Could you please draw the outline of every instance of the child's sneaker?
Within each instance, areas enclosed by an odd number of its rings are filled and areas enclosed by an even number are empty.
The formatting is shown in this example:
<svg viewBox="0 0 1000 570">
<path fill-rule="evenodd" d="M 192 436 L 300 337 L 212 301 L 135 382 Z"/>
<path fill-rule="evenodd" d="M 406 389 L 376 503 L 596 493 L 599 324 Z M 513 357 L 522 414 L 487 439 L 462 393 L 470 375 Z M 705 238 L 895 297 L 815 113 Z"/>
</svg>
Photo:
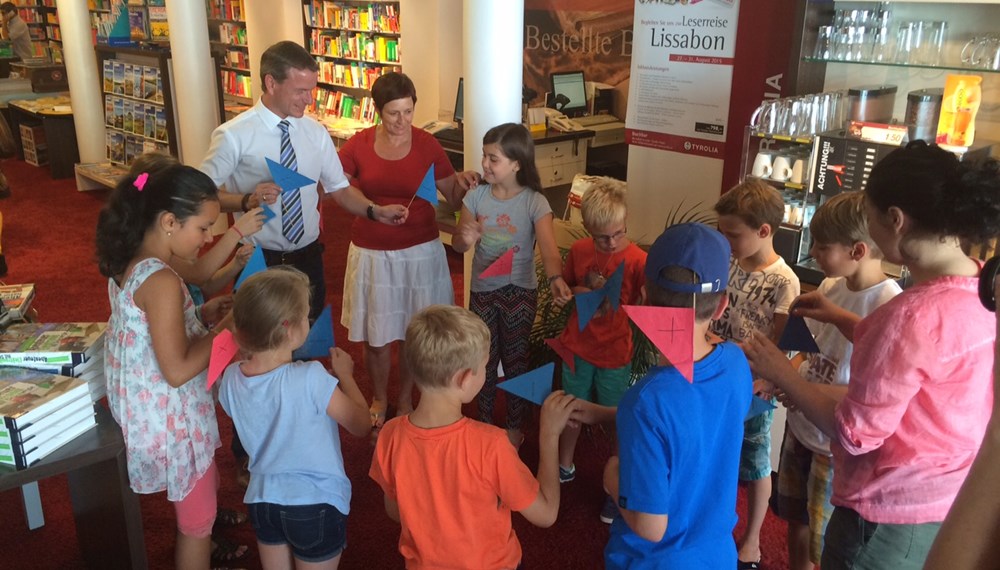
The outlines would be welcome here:
<svg viewBox="0 0 1000 570">
<path fill-rule="evenodd" d="M 620 512 L 612 497 L 607 496 L 602 507 L 600 515 L 600 520 L 606 524 L 611 524 L 615 518 L 619 516 Z"/>
<path fill-rule="evenodd" d="M 559 479 L 560 483 L 566 483 L 575 480 L 575 470 L 576 472 L 575 464 L 571 464 L 571 466 L 567 469 L 560 465 L 559 468 Z"/>
</svg>

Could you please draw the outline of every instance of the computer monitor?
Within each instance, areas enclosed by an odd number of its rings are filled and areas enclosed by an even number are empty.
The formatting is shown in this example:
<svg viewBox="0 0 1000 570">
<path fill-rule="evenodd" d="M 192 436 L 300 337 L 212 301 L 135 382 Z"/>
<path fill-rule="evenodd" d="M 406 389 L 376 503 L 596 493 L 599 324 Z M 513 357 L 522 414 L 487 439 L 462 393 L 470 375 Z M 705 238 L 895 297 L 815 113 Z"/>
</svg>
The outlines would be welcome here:
<svg viewBox="0 0 1000 570">
<path fill-rule="evenodd" d="M 583 71 L 575 71 L 571 72 L 559 72 L 551 74 L 552 92 L 550 106 L 570 117 L 577 117 L 585 115 L 587 111 L 587 105 L 584 75 Z"/>
<path fill-rule="evenodd" d="M 453 119 L 455 123 L 460 125 L 463 121 L 464 117 L 464 105 L 463 82 L 463 78 L 459 78 L 456 97 Z"/>
</svg>

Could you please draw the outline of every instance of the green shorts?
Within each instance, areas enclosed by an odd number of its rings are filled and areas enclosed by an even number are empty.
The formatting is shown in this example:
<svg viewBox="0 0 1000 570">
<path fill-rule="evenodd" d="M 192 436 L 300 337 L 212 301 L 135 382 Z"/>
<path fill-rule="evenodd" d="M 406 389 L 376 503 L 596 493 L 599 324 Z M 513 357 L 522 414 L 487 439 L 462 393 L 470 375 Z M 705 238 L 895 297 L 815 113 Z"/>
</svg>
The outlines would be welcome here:
<svg viewBox="0 0 1000 570">
<path fill-rule="evenodd" d="M 800 442 L 791 431 L 786 423 L 778 471 L 777 484 L 772 493 L 770 505 L 775 514 L 783 520 L 808 526 L 810 530 L 810 559 L 815 564 L 819 564 L 823 546 L 823 537 L 833 509 L 831 503 L 833 470 L 831 458 L 823 454 L 815 453 Z"/>
<path fill-rule="evenodd" d="M 568 366 L 564 362 L 562 370 L 562 387 L 565 392 L 583 400 L 596 403 L 605 406 L 617 406 L 625 391 L 630 387 L 631 377 L 631 364 L 618 368 L 599 368 L 574 355 L 575 366 L 576 372 L 571 372 Z"/>
<path fill-rule="evenodd" d="M 773 420 L 774 409 L 744 421 L 744 437 L 742 445 L 738 477 L 740 481 L 746 482 L 759 480 L 771 476 L 772 467 L 770 462 L 771 440 L 770 430 Z"/>
<path fill-rule="evenodd" d="M 941 526 L 940 522 L 917 524 L 890 524 L 869 522 L 851 509 L 844 507 L 835 507 L 827 529 L 821 563 L 823 570 L 922 570 L 925 560 Z"/>
</svg>

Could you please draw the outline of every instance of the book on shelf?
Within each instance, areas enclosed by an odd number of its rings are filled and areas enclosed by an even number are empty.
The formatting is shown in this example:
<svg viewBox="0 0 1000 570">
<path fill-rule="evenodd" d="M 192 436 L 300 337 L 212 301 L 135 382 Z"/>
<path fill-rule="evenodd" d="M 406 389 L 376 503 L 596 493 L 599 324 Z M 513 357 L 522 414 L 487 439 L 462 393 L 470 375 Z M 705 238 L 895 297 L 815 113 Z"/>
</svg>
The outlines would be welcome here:
<svg viewBox="0 0 1000 570">
<path fill-rule="evenodd" d="M 169 26 L 167 20 L 167 14 L 165 6 L 155 6 L 151 5 L 148 9 L 150 39 L 154 41 L 169 41 Z"/>
<path fill-rule="evenodd" d="M 32 282 L 25 284 L 0 285 L 0 300 L 2 300 L 11 318 L 15 320 L 23 320 L 31 309 L 31 305 L 35 296 L 35 286 Z"/>
<path fill-rule="evenodd" d="M 99 323 L 20 323 L 9 326 L 0 336 L 0 366 L 17 366 L 37 369 L 65 375 L 72 376 L 76 366 L 90 359 L 103 349 L 105 331 L 108 323 Z"/>
<path fill-rule="evenodd" d="M 113 63 L 113 93 L 121 95 L 125 94 L 125 63 L 120 61 L 114 60 Z"/>
<path fill-rule="evenodd" d="M 103 93 L 110 93 L 114 92 L 114 74 L 113 61 L 106 59 L 103 62 Z"/>
<path fill-rule="evenodd" d="M 130 36 L 133 41 L 141 41 L 149 38 L 148 17 L 146 9 L 137 9 L 135 10 L 130 10 L 128 14 L 128 20 L 130 32 Z"/>
<path fill-rule="evenodd" d="M 132 98 L 143 99 L 143 72 L 144 66 L 136 64 L 132 66 L 133 77 L 132 84 L 133 88 L 131 94 Z M 127 91 L 125 95 L 130 95 Z"/>
</svg>

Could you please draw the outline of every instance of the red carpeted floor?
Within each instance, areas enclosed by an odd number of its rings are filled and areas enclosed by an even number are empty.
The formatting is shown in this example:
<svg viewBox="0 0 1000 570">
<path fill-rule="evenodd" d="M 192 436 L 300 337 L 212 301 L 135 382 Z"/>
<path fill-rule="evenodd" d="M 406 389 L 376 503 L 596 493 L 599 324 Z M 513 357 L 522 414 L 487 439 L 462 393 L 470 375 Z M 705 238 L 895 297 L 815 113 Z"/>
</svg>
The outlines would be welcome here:
<svg viewBox="0 0 1000 570">
<path fill-rule="evenodd" d="M 93 260 L 93 242 L 97 213 L 107 194 L 103 191 L 77 193 L 73 180 L 52 181 L 47 171 L 16 160 L 4 160 L 1 165 L 12 187 L 12 196 L 0 201 L 3 225 L 0 241 L 10 270 L 5 283 L 36 282 L 38 294 L 34 304 L 42 321 L 104 321 L 109 314 L 105 279 L 100 276 Z M 523 546 L 525 567 L 589 569 L 602 567 L 602 551 L 607 539 L 607 526 L 599 522 L 598 515 L 603 497 L 600 481 L 602 467 L 612 447 L 600 429 L 584 435 L 577 450 L 578 477 L 574 482 L 564 485 L 559 520 L 551 529 L 536 529 L 515 513 L 514 525 Z M 0 493 L 3 530 L 0 534 L 1 568 L 26 569 L 82 569 L 65 477 L 53 477 L 40 483 L 46 526 L 33 532 L 26 529 L 18 491 Z M 399 527 L 384 515 L 381 490 L 367 477 L 372 448 L 369 442 L 343 434 L 343 450 L 347 473 L 355 487 L 348 527 L 348 547 L 342 559 L 342 568 L 402 568 L 402 560 L 396 549 Z M 174 518 L 172 508 L 163 495 L 141 496 L 145 539 L 151 569 L 173 569 Z M 331 202 L 327 202 L 324 213 L 328 301 L 339 312 L 350 219 Z M 785 524 L 768 513 L 762 538 L 763 569 L 786 569 Z M 233 481 L 234 465 L 227 446 L 216 454 L 223 478 L 220 505 L 241 508 L 242 494 Z M 336 339 L 355 357 L 357 378 L 365 394 L 370 395 L 369 383 L 361 358 L 360 346 L 345 342 L 346 334 L 335 315 Z M 251 546 L 250 556 L 233 567 L 259 568 L 253 531 L 247 524 L 228 532 L 231 538 Z M 533 470 L 537 464 L 537 443 L 531 431 L 520 455 Z M 461 257 L 449 251 L 449 261 L 459 298 L 461 294 Z M 228 446 L 232 425 L 220 410 L 220 426 Z M 745 512 L 745 493 L 740 491 L 738 512 Z"/>
</svg>

